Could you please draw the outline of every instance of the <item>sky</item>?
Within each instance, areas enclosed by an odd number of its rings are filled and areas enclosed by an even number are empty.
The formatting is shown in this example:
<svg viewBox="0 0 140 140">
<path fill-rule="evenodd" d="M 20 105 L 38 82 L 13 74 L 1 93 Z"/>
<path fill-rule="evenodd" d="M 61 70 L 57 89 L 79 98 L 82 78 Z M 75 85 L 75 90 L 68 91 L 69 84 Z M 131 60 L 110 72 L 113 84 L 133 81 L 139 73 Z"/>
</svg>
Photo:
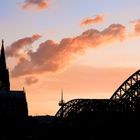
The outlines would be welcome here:
<svg viewBox="0 0 140 140">
<path fill-rule="evenodd" d="M 11 90 L 25 90 L 28 104 L 29 115 L 55 115 L 60 107 L 57 105 L 61 98 L 62 89 L 65 102 L 77 98 L 89 98 L 93 99 L 98 98 L 104 99 L 109 99 L 121 84 L 132 74 L 139 69 L 140 63 L 139 58 L 140 60 L 140 8 L 139 10 L 140 0 L 118 0 L 116 1 L 108 0 L 33 0 L 0 0 L 0 40 L 4 39 L 7 64 L 10 74 Z"/>
</svg>

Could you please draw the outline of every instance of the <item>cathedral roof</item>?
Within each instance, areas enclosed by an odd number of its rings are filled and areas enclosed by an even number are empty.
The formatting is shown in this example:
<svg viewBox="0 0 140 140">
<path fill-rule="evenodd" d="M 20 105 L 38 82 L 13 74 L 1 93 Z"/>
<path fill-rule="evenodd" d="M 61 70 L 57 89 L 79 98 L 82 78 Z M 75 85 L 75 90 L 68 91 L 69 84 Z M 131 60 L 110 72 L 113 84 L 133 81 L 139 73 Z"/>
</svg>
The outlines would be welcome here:
<svg viewBox="0 0 140 140">
<path fill-rule="evenodd" d="M 12 90 L 13 91 L 9 91 L 11 96 L 14 98 L 23 99 L 25 98 L 25 92 L 24 91 L 20 91 Z"/>
</svg>

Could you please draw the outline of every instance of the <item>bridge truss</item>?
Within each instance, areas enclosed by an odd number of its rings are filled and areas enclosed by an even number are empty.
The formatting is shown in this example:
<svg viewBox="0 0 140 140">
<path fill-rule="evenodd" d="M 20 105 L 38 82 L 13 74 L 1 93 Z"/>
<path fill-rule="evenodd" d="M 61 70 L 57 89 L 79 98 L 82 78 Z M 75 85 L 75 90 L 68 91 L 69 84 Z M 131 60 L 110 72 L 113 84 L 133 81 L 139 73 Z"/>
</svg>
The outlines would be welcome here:
<svg viewBox="0 0 140 140">
<path fill-rule="evenodd" d="M 133 74 L 125 81 L 122 84 L 114 93 L 111 97 L 110 99 L 74 99 L 69 101 L 62 106 L 58 111 L 55 116 L 59 117 L 63 117 L 66 118 L 71 116 L 72 115 L 76 115 L 83 112 L 140 112 L 140 69 Z"/>
</svg>

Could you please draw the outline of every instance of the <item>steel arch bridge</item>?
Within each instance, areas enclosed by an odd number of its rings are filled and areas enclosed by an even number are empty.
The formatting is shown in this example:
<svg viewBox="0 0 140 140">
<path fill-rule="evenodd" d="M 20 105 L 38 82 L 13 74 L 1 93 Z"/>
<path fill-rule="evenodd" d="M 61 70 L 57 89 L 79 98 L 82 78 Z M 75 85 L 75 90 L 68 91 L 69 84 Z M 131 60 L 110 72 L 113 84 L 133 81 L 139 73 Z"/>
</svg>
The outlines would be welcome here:
<svg viewBox="0 0 140 140">
<path fill-rule="evenodd" d="M 69 117 L 72 115 L 74 116 L 75 115 L 86 112 L 91 112 L 89 113 L 96 112 L 140 112 L 140 69 L 133 74 L 125 81 L 122 84 L 114 93 L 111 97 L 110 99 L 74 99 L 69 101 L 62 106 L 58 111 L 55 116 L 58 117 L 68 118 Z"/>
</svg>

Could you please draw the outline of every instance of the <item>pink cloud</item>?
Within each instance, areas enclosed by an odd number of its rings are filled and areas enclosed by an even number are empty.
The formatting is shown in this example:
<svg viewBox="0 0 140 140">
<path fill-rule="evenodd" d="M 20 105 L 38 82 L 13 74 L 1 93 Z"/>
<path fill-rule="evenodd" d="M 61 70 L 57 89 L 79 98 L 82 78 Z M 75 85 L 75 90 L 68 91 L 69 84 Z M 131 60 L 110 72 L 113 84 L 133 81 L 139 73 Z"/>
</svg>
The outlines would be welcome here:
<svg viewBox="0 0 140 140">
<path fill-rule="evenodd" d="M 139 20 L 136 22 L 134 22 L 134 32 L 132 37 L 131 34 L 125 30 L 125 26 L 124 26 L 120 24 L 112 24 L 103 30 L 101 31 L 94 29 L 90 29 L 84 32 L 80 35 L 72 38 L 64 38 L 58 43 L 57 43 L 52 40 L 47 40 L 43 42 L 37 47 L 36 51 L 35 51 L 31 49 L 27 50 L 27 56 L 25 57 L 20 57 L 18 62 L 15 66 L 11 72 L 12 76 L 15 77 L 27 75 L 37 74 L 44 73 L 51 73 L 59 71 L 66 67 L 73 59 L 76 55 L 80 55 L 84 53 L 89 48 L 96 48 L 105 46 L 111 43 L 112 43 L 125 40 L 130 39 L 139 35 Z M 21 39 L 16 42 L 15 42 L 10 46 L 7 49 L 8 56 L 15 56 L 19 55 L 19 51 L 26 45 L 30 45 L 31 44 L 36 40 L 40 38 L 40 35 L 36 35 L 29 38 L 27 38 Z M 23 40 L 28 40 L 27 42 Z"/>
<path fill-rule="evenodd" d="M 38 34 L 35 34 L 30 37 L 27 37 L 20 39 L 16 41 L 6 48 L 6 53 L 8 57 L 15 57 L 20 55 L 19 52 L 19 51 L 25 47 L 30 45 L 40 38 L 42 36 Z"/>
<path fill-rule="evenodd" d="M 38 82 L 38 79 L 32 76 L 28 77 L 25 78 L 25 83 L 29 86 Z"/>
<path fill-rule="evenodd" d="M 137 35 L 140 35 L 140 20 L 134 20 L 136 21 L 132 21 L 134 27 L 134 31 L 135 33 L 133 34 Z"/>
<path fill-rule="evenodd" d="M 103 22 L 104 18 L 104 16 L 102 15 L 97 15 L 94 19 L 93 17 L 84 19 L 80 24 L 82 26 L 84 26 L 92 24 L 97 24 Z"/>
<path fill-rule="evenodd" d="M 16 65 L 12 71 L 12 76 L 18 77 L 17 76 L 27 75 L 45 72 L 54 72 L 58 71 L 68 65 L 71 60 L 75 55 L 83 53 L 88 48 L 94 48 L 102 46 L 116 41 L 120 41 L 124 39 L 125 35 L 125 28 L 123 25 L 119 24 L 113 24 L 108 27 L 102 31 L 100 31 L 93 29 L 88 30 L 84 32 L 80 35 L 76 37 L 72 38 L 65 38 L 60 41 L 60 43 L 57 43 L 52 40 L 48 40 L 40 44 L 38 48 L 35 52 L 31 50 L 27 53 L 29 59 L 24 58 L 20 58 L 20 60 L 17 65 Z M 11 48 L 12 50 L 12 45 Z"/>
<path fill-rule="evenodd" d="M 22 8 L 25 9 L 32 9 L 43 10 L 48 8 L 48 0 L 25 0 L 23 4 L 22 3 Z"/>
</svg>

